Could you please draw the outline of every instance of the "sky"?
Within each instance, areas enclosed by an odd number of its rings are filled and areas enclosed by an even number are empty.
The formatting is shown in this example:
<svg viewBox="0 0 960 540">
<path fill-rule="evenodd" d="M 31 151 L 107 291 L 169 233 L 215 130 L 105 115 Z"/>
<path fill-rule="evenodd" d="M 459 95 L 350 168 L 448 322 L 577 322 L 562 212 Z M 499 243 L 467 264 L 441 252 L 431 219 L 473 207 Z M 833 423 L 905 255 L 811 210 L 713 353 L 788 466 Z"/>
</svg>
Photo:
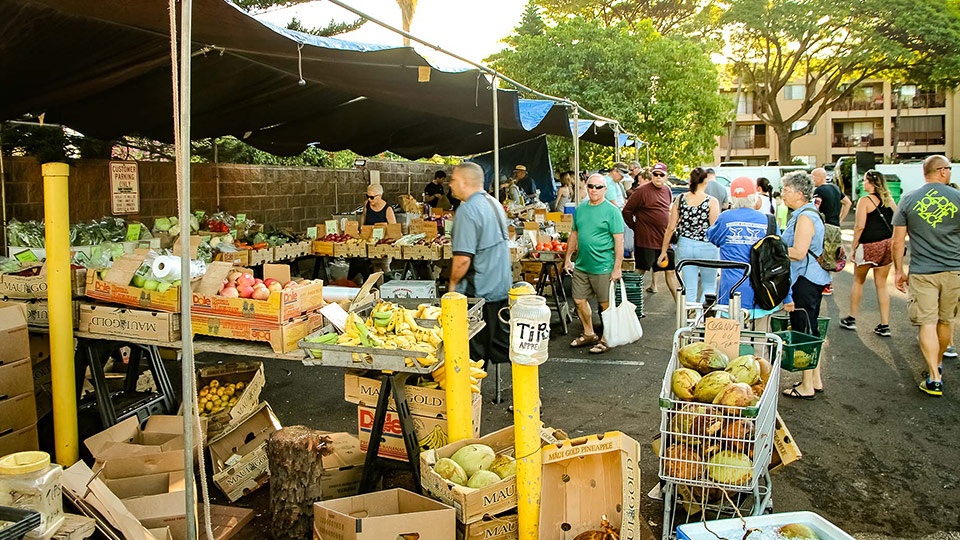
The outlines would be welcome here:
<svg viewBox="0 0 960 540">
<path fill-rule="evenodd" d="M 526 1 L 520 0 L 419 0 L 410 32 L 419 38 L 476 62 L 505 47 L 499 40 L 511 33 L 520 22 Z M 357 16 L 346 10 L 329 2 L 315 1 L 307 4 L 258 15 L 261 19 L 283 26 L 295 16 L 307 27 L 326 26 L 332 18 L 340 22 L 356 20 Z M 397 28 L 402 27 L 400 10 L 395 0 L 353 0 L 346 3 L 367 14 Z M 349 40 L 371 43 L 402 45 L 402 37 L 372 22 L 368 22 L 357 31 L 337 36 Z M 420 54 L 443 65 L 457 65 L 456 60 L 421 45 L 414 45 Z"/>
</svg>

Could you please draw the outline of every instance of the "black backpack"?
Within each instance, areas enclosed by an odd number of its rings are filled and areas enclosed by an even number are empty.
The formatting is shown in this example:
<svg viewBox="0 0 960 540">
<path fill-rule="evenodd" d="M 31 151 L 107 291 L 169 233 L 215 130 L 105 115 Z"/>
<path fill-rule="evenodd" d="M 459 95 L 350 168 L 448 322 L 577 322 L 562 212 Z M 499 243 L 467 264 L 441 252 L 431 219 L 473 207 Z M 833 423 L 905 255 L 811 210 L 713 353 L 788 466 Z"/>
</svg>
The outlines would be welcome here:
<svg viewBox="0 0 960 540">
<path fill-rule="evenodd" d="M 754 306 L 766 310 L 772 310 L 785 299 L 791 285 L 790 268 L 791 263 L 786 246 L 780 237 L 775 234 L 776 228 L 773 216 L 767 215 L 768 221 L 767 235 L 752 246 L 750 257 L 751 270 L 750 275 L 750 282 L 754 292 Z"/>
</svg>

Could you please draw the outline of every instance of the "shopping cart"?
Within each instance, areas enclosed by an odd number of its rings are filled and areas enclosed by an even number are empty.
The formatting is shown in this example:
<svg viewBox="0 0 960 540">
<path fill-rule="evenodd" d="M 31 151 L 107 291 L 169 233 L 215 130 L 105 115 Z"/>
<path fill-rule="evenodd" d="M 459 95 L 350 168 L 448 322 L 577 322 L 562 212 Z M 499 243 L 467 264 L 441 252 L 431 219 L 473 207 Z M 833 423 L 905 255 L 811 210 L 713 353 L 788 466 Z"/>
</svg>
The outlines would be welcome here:
<svg viewBox="0 0 960 540">
<path fill-rule="evenodd" d="M 678 295 L 676 320 L 678 329 L 685 327 L 702 327 L 705 319 L 709 317 L 715 317 L 730 318 L 730 313 L 736 313 L 738 319 L 746 329 L 751 322 L 749 311 L 741 309 L 740 295 L 737 291 L 742 284 L 746 281 L 750 273 L 750 264 L 728 261 L 687 259 L 676 264 L 676 270 L 678 282 Z M 717 295 L 707 295 L 704 303 L 687 303 L 683 301 L 686 287 L 683 282 L 681 272 L 682 268 L 690 265 L 706 268 L 725 269 L 736 269 L 743 270 L 743 275 L 732 288 L 728 305 L 717 304 Z"/>
<path fill-rule="evenodd" d="M 771 484 L 768 470 L 773 451 L 780 368 L 783 344 L 778 335 L 745 330 L 741 332 L 739 355 L 752 354 L 770 361 L 771 369 L 759 402 L 746 408 L 683 401 L 672 392 L 671 383 L 673 371 L 680 367 L 678 352 L 683 346 L 705 340 L 704 318 L 714 311 L 714 306 L 707 305 L 692 325 L 679 327 L 675 334 L 671 357 L 663 380 L 659 401 L 661 412 L 659 473 L 664 504 L 663 540 L 671 540 L 678 524 L 724 517 L 758 515 L 772 511 Z M 685 263 L 720 268 L 744 269 L 744 277 L 736 283 L 730 296 L 729 313 L 737 314 L 737 319 L 744 323 L 737 290 L 749 274 L 749 265 L 724 261 L 687 260 L 678 264 L 678 271 Z M 677 306 L 677 325 L 689 323 L 686 306 Z M 684 290 L 681 278 L 680 294 Z"/>
</svg>

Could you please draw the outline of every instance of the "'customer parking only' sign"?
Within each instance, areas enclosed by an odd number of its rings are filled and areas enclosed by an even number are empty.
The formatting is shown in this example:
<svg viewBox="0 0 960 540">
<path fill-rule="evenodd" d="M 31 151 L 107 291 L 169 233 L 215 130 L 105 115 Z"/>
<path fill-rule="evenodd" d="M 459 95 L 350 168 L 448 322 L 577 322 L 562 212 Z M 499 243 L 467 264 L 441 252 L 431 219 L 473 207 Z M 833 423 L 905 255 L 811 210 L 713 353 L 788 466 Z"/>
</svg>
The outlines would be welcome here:
<svg viewBox="0 0 960 540">
<path fill-rule="evenodd" d="M 109 165 L 111 193 L 111 210 L 113 215 L 124 214 L 138 214 L 140 206 L 138 167 L 136 162 L 130 161 L 111 161 Z"/>
</svg>

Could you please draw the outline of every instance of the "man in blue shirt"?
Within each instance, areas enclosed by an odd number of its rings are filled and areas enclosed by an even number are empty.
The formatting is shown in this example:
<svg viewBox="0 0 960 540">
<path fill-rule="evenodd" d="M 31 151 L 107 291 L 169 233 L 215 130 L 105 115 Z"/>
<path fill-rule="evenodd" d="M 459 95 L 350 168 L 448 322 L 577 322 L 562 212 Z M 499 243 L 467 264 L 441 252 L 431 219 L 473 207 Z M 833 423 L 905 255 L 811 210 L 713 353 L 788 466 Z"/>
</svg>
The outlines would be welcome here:
<svg viewBox="0 0 960 540">
<path fill-rule="evenodd" d="M 481 358 L 495 363 L 508 361 L 508 331 L 498 318 L 498 311 L 507 304 L 507 299 L 512 280 L 506 220 L 505 214 L 500 204 L 484 190 L 484 176 L 480 166 L 471 162 L 464 162 L 454 168 L 450 185 L 453 195 L 463 201 L 454 217 L 452 240 L 453 259 L 448 290 L 462 293 L 471 298 L 485 298 L 484 315 L 486 326 L 471 342 L 471 350 L 473 358 Z"/>
</svg>

